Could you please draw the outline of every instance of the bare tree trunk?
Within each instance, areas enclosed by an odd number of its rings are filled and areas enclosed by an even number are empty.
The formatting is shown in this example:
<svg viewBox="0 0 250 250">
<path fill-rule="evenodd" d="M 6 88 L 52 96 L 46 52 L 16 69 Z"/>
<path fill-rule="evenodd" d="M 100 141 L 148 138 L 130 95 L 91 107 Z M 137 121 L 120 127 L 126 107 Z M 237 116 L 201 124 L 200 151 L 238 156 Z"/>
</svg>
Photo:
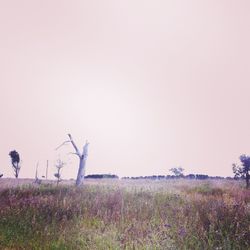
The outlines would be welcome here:
<svg viewBox="0 0 250 250">
<path fill-rule="evenodd" d="M 48 178 L 48 167 L 49 161 L 47 159 L 46 172 L 46 181 Z"/>
<path fill-rule="evenodd" d="M 85 162 L 84 158 L 80 158 L 79 161 L 80 159 L 79 165 L 77 177 L 76 182 L 76 186 L 78 186 L 83 182 L 84 176 L 84 172 L 86 161 Z"/>
<path fill-rule="evenodd" d="M 250 182 L 250 176 L 248 172 L 246 174 L 246 188 L 248 189 L 250 185 L 249 180 Z"/>
<path fill-rule="evenodd" d="M 17 179 L 19 174 L 19 164 L 17 163 L 15 164 L 11 164 L 13 165 L 15 178 Z"/>
<path fill-rule="evenodd" d="M 35 181 L 37 181 L 38 177 L 38 170 L 39 162 L 37 162 L 36 167 L 35 177 Z"/>
<path fill-rule="evenodd" d="M 79 157 L 79 166 L 76 181 L 76 186 L 80 186 L 82 183 L 84 179 L 85 171 L 86 160 L 88 155 L 88 148 L 89 144 L 90 143 L 86 142 L 83 148 L 83 150 L 81 154 L 80 152 L 72 138 L 73 137 L 69 134 L 68 134 L 71 143 L 75 150 L 75 154 Z"/>
<path fill-rule="evenodd" d="M 15 171 L 14 169 L 15 173 L 15 178 L 18 178 L 18 175 L 17 166 L 15 166 Z"/>
</svg>

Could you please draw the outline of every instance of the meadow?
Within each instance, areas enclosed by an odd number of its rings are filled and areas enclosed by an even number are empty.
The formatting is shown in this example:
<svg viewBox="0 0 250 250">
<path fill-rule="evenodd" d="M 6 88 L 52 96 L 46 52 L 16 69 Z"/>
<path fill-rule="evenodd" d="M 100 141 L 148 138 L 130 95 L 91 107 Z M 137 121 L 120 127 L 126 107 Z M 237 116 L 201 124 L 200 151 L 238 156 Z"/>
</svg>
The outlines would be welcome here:
<svg viewBox="0 0 250 250">
<path fill-rule="evenodd" d="M 227 250 L 250 249 L 250 190 L 246 190 L 240 181 L 228 180 L 162 180 L 158 181 L 148 180 L 85 180 L 84 186 L 77 188 L 70 182 L 60 183 L 58 187 L 52 182 L 45 182 L 40 185 L 32 184 L 31 180 L 0 179 L 0 249 L 92 249 L 167 249 L 223 249 Z"/>
</svg>

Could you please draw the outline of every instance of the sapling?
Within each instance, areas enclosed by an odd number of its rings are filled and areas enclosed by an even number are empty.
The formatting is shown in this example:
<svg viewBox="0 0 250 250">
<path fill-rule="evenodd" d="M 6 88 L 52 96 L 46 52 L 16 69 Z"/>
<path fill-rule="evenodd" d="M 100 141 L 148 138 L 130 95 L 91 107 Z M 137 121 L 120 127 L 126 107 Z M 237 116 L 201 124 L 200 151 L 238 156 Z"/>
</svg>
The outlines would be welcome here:
<svg viewBox="0 0 250 250">
<path fill-rule="evenodd" d="M 54 175 L 57 179 L 57 187 L 59 183 L 60 182 L 62 181 L 61 176 L 61 172 L 62 168 L 67 164 L 60 159 L 58 159 L 55 165 L 55 166 L 57 170 L 57 171 Z"/>
</svg>

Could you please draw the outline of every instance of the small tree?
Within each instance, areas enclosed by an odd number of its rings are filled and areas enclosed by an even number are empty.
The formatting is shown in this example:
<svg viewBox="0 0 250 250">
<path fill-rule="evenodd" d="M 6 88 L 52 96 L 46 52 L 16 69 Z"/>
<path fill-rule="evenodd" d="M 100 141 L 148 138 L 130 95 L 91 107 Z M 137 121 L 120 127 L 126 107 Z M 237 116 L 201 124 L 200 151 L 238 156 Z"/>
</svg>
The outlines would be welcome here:
<svg viewBox="0 0 250 250">
<path fill-rule="evenodd" d="M 56 165 L 55 164 L 57 171 L 54 175 L 57 179 L 57 187 L 59 183 L 60 182 L 62 181 L 61 176 L 61 169 L 65 166 L 65 162 L 64 162 L 60 159 L 58 159 Z"/>
<path fill-rule="evenodd" d="M 246 180 L 246 188 L 249 188 L 250 184 L 250 157 L 244 154 L 239 157 L 239 158 L 241 162 L 241 166 L 237 165 L 238 164 L 233 164 L 233 171 L 235 175 L 235 178 L 242 178 Z"/>
<path fill-rule="evenodd" d="M 178 168 L 174 167 L 176 168 L 171 168 L 169 171 L 173 173 L 176 177 L 180 177 L 184 175 L 183 174 L 184 169 L 181 167 L 176 167 Z"/>
<path fill-rule="evenodd" d="M 14 172 L 14 173 L 15 178 L 19 178 L 18 177 L 20 170 L 21 167 L 19 163 L 20 163 L 20 158 L 19 153 L 15 150 L 14 150 L 10 152 L 9 155 L 11 157 L 11 161 Z"/>
</svg>

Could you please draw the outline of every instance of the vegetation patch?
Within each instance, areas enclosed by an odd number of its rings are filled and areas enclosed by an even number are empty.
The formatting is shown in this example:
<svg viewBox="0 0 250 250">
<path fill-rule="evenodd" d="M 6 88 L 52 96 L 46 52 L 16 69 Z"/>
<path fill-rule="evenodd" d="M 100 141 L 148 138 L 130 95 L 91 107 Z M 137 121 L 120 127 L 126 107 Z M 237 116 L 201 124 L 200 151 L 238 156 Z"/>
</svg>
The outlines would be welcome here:
<svg viewBox="0 0 250 250">
<path fill-rule="evenodd" d="M 225 188 L 216 181 L 210 184 L 192 181 L 184 183 L 181 179 L 174 182 L 163 181 L 159 182 L 149 181 L 144 184 L 140 181 L 134 181 L 123 180 L 115 182 L 102 180 L 97 184 L 89 183 L 82 187 L 66 186 L 27 186 L 0 190 L 0 243 L 1 249 L 250 249 L 250 213 L 249 204 L 250 194 L 249 190 L 243 189 L 239 185 Z"/>
</svg>

